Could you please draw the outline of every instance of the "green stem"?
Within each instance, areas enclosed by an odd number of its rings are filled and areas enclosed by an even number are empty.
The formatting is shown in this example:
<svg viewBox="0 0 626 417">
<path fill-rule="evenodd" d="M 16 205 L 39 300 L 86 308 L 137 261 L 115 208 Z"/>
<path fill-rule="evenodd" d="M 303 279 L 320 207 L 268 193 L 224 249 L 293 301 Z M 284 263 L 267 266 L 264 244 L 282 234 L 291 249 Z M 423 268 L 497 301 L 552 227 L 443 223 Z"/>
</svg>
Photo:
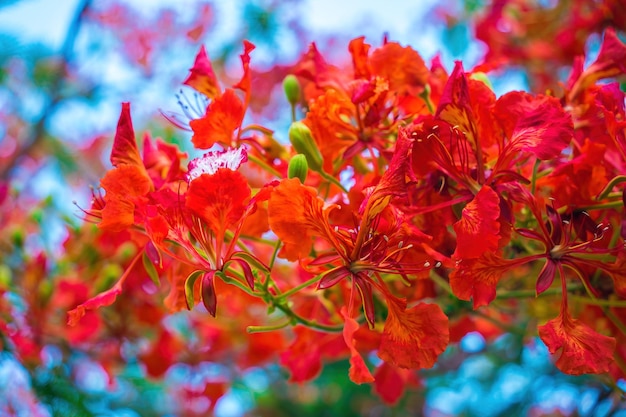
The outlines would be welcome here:
<svg viewBox="0 0 626 417">
<path fill-rule="evenodd" d="M 278 178 L 283 178 L 282 174 L 277 171 L 271 166 L 264 161 L 251 154 L 248 154 L 248 159 L 258 165 L 265 170 Z"/>
<path fill-rule="evenodd" d="M 286 291 L 275 298 L 277 300 L 281 300 L 286 298 L 313 284 L 318 282 L 321 278 L 321 274 L 319 274 L 314 277 L 295 287 L 287 291 Z"/>
<path fill-rule="evenodd" d="M 538 169 L 540 165 L 541 161 L 537 158 L 533 167 L 532 175 L 531 180 L 531 194 L 534 195 L 536 190 L 536 184 Z"/>
<path fill-rule="evenodd" d="M 282 304 L 275 304 L 275 307 L 282 311 L 294 321 L 298 323 L 302 324 L 307 327 L 316 329 L 328 332 L 339 332 L 343 331 L 343 324 L 339 325 L 326 325 L 315 322 L 304 318 L 298 315 L 294 312 L 288 307 Z"/>
<path fill-rule="evenodd" d="M 595 298 L 582 297 L 582 296 L 569 295 L 570 299 L 578 302 L 605 307 L 626 308 L 626 301 L 622 300 L 607 300 Z"/>
<path fill-rule="evenodd" d="M 434 282 L 446 292 L 456 298 L 456 296 L 452 290 L 448 282 L 437 274 L 431 271 L 430 277 L 433 281 Z"/>
<path fill-rule="evenodd" d="M 262 299 L 262 294 L 254 291 L 250 289 L 250 287 L 242 282 L 246 278 L 237 271 L 230 269 L 229 272 L 234 275 L 242 281 L 238 280 L 228 276 L 224 273 L 220 274 L 219 276 L 225 283 L 233 285 L 237 287 L 248 294 Z"/>
<path fill-rule="evenodd" d="M 327 181 L 335 185 L 340 188 L 343 192 L 348 193 L 348 191 L 336 178 L 322 170 L 321 170 L 317 172 Z"/>
<path fill-rule="evenodd" d="M 514 299 L 521 298 L 519 299 L 534 297 L 536 296 L 536 290 L 513 290 L 509 291 L 502 291 L 497 293 L 497 299 Z M 539 295 L 558 295 L 562 294 L 561 288 L 550 288 Z M 572 290 L 576 290 L 582 288 L 581 286 L 576 284 L 568 286 L 568 292 Z"/>
<path fill-rule="evenodd" d="M 273 250 L 272 256 L 269 263 L 269 270 L 271 271 L 273 268 L 275 261 L 276 260 L 278 251 L 281 245 L 281 241 L 277 240 L 275 243 L 274 252 Z M 271 273 L 268 273 L 265 282 L 263 283 L 263 287 L 266 292 L 272 279 L 271 277 Z"/>
<path fill-rule="evenodd" d="M 616 201 L 612 202 L 593 205 L 580 207 L 576 207 L 576 211 L 587 211 L 607 209 L 614 208 L 619 208 L 624 207 L 624 203 L 620 200 L 621 201 Z M 570 209 L 566 206 L 565 206 L 557 210 L 561 214 Z"/>
<path fill-rule="evenodd" d="M 287 320 L 286 322 L 274 325 L 256 326 L 248 326 L 246 329 L 247 333 L 258 333 L 269 332 L 279 330 L 288 326 L 292 324 L 292 320 Z"/>
</svg>

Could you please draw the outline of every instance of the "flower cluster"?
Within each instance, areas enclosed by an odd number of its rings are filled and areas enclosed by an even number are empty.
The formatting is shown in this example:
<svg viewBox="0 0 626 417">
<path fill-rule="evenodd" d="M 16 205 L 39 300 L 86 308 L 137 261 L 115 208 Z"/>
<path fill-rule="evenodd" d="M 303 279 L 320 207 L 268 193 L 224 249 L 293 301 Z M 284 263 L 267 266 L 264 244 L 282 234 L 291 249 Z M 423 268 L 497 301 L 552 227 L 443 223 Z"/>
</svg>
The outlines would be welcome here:
<svg viewBox="0 0 626 417">
<path fill-rule="evenodd" d="M 376 49 L 358 37 L 347 46 L 352 65 L 342 67 L 329 64 L 313 43 L 283 83 L 294 119 L 289 132 L 275 132 L 255 124 L 244 124 L 255 85 L 250 66 L 253 44 L 244 43 L 241 79 L 231 87 L 222 86 L 203 47 L 185 83 L 206 97 L 206 107 L 189 121 L 194 148 L 210 151 L 186 164 L 187 156 L 175 146 L 146 135 L 140 152 L 132 125 L 129 103 L 123 105 L 111 156 L 112 169 L 106 174 L 87 214 L 103 232 L 124 234 L 139 250 L 118 282 L 69 311 L 69 325 L 77 325 L 89 311 L 113 304 L 125 292 L 138 268 L 166 293 L 165 301 L 171 311 L 206 308 L 217 331 L 222 316 L 246 319 L 249 333 L 269 333 L 264 349 L 280 351 L 280 362 L 291 371 L 291 381 L 304 382 L 318 374 L 323 358 L 350 357 L 349 378 L 356 383 L 374 382 L 377 391 L 388 403 L 397 400 L 405 384 L 416 383 L 414 370 L 432 367 L 447 347 L 486 321 L 499 323 L 503 332 L 518 310 L 549 299 L 548 306 L 526 331 L 537 335 L 558 358 L 555 365 L 566 374 L 610 373 L 614 379 L 626 376 L 626 244 L 626 116 L 623 93 L 617 84 L 597 82 L 626 74 L 626 45 L 608 28 L 597 59 L 585 68 L 578 58 L 561 96 L 515 91 L 496 97 L 484 72 L 466 70 L 459 61 L 449 74 L 436 57 L 428 66 L 416 50 L 387 40 Z M 294 338 L 288 346 L 280 332 L 292 325 Z M 174 346 L 172 335 L 163 333 L 163 346 Z M 374 371 L 370 360 L 372 352 L 379 357 Z M 146 362 L 157 366 L 155 356 Z"/>
</svg>

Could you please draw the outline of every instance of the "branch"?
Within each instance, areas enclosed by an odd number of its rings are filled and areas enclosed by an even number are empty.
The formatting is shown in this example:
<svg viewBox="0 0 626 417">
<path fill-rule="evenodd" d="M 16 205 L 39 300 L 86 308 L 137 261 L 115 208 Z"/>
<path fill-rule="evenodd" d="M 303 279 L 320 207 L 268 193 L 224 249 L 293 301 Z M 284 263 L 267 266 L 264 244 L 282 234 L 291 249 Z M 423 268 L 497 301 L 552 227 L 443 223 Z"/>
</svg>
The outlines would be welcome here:
<svg viewBox="0 0 626 417">
<path fill-rule="evenodd" d="M 89 8 L 92 0 L 83 0 L 77 9 L 75 16 L 70 24 L 63 44 L 60 53 L 60 61 L 53 75 L 47 102 L 45 105 L 39 118 L 34 124 L 31 135 L 20 148 L 13 153 L 0 168 L 0 180 L 5 181 L 9 179 L 14 168 L 19 165 L 22 159 L 33 154 L 42 143 L 45 136 L 46 130 L 45 126 L 61 101 L 66 98 L 61 92 L 61 86 L 67 75 L 68 64 L 71 59 L 73 53 L 75 42 L 81 27 L 83 19 Z"/>
</svg>

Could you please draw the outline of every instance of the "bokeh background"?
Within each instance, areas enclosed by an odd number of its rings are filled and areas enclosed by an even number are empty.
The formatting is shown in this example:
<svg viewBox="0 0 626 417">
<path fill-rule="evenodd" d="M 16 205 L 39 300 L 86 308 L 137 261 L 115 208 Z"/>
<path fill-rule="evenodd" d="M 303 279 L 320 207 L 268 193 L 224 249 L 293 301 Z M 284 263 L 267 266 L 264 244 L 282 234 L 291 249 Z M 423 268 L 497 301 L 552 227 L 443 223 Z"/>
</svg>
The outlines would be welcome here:
<svg viewBox="0 0 626 417">
<path fill-rule="evenodd" d="M 226 360 L 171 364 L 156 378 L 144 360 L 154 338 L 163 337 L 154 327 L 192 329 L 185 312 L 163 318 L 120 342 L 123 360 L 110 367 L 96 358 L 99 345 L 61 344 L 49 334 L 65 330 L 44 325 L 48 309 L 33 310 L 40 297 L 53 300 L 62 290 L 50 277 L 64 275 L 75 260 L 67 260 L 67 243 L 82 226 L 81 207 L 88 207 L 92 191 L 110 165 L 108 159 L 121 102 L 131 101 L 136 132 L 148 131 L 194 155 L 189 133 L 174 126 L 165 116 L 179 111 L 179 101 L 195 98 L 182 84 L 201 44 L 205 46 L 221 81 L 238 78 L 242 40 L 248 39 L 258 47 L 252 54 L 252 68 L 264 77 L 267 96 L 248 117 L 285 135 L 291 117 L 279 82 L 266 74 L 284 74 L 313 40 L 327 60 L 338 65 L 349 64 L 348 41 L 361 35 L 376 46 L 386 38 L 414 47 L 428 63 L 438 55 L 449 72 L 458 58 L 469 70 L 483 58 L 487 47 L 475 39 L 471 17 L 486 5 L 479 1 L 433 1 L 239 0 L 235 1 L 153 0 L 0 0 L 0 200 L 5 206 L 0 215 L 0 316 L 6 325 L 0 331 L 9 332 L 28 327 L 23 339 L 42 334 L 28 355 L 4 334 L 0 340 L 0 415 L 33 416 L 180 416 L 181 401 L 187 401 L 184 415 L 251 416 L 511 416 L 626 416 L 623 400 L 624 380 L 613 386 L 600 377 L 567 377 L 555 369 L 542 341 L 513 332 L 487 340 L 484 333 L 472 332 L 446 351 L 434 368 L 420 373 L 421 378 L 392 408 L 373 395 L 371 386 L 357 386 L 348 381 L 346 360 L 329 364 L 312 383 L 290 384 L 276 357 L 262 364 L 241 368 Z M 497 95 L 515 89 L 530 89 L 524 68 L 512 66 L 490 77 Z M 585 45 L 591 57 L 601 41 L 598 33 Z M 103 259 L 87 259 L 77 251 L 77 261 L 103 263 Z M 550 7 L 556 2 L 539 1 L 537 6 Z M 119 272 L 113 264 L 106 273 L 113 276 Z M 154 352 L 155 357 L 168 357 L 169 351 Z M 54 313 L 62 316 L 60 300 Z M 227 374 L 229 384 L 217 384 Z"/>
</svg>

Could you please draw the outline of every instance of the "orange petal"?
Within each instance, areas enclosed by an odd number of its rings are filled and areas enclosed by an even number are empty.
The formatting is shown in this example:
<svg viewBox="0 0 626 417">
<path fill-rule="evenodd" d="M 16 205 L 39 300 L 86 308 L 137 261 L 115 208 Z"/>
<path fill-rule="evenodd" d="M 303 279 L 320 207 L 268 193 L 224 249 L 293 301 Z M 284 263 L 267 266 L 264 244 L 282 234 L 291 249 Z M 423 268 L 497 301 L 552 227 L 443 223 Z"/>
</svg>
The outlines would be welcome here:
<svg viewBox="0 0 626 417">
<path fill-rule="evenodd" d="M 302 326 L 295 326 L 294 331 L 296 338 L 292 344 L 280 356 L 280 363 L 289 368 L 291 373 L 290 382 L 306 382 L 316 377 L 321 371 L 321 353 L 318 345 L 316 342 L 322 334 L 311 330 Z"/>
<path fill-rule="evenodd" d="M 242 62 L 243 70 L 243 74 L 241 79 L 236 85 L 232 86 L 243 91 L 248 95 L 250 92 L 251 79 L 251 75 L 249 66 L 250 62 L 250 52 L 255 49 L 255 45 L 245 39 L 243 42 L 244 46 L 244 52 L 240 56 Z"/>
<path fill-rule="evenodd" d="M 359 325 L 356 320 L 348 316 L 346 307 L 344 306 L 340 311 L 345 320 L 343 332 L 344 340 L 349 349 L 351 354 L 350 363 L 349 377 L 352 382 L 359 384 L 373 382 L 374 378 L 367 367 L 362 357 L 356 348 L 354 336 L 359 329 Z"/>
<path fill-rule="evenodd" d="M 420 55 L 410 47 L 403 47 L 399 44 L 395 42 L 388 42 L 383 46 L 375 50 L 372 54 L 370 60 L 371 69 L 374 74 L 384 77 L 389 80 L 390 90 L 396 91 L 400 93 L 408 93 L 412 95 L 419 95 L 428 81 L 429 71 Z"/>
<path fill-rule="evenodd" d="M 203 174 L 191 182 L 186 197 L 186 206 L 207 223 L 210 229 L 215 233 L 221 233 L 241 219 L 251 194 L 246 178 L 240 172 L 225 168 L 220 168 L 213 174 Z"/>
<path fill-rule="evenodd" d="M 405 386 L 409 384 L 414 385 L 418 385 L 419 384 L 414 375 L 414 371 L 399 368 L 387 362 L 383 362 L 376 370 L 375 375 L 374 391 L 379 395 L 386 404 L 393 405 L 401 398 L 405 391 Z"/>
<path fill-rule="evenodd" d="M 192 141 L 195 147 L 201 149 L 210 149 L 214 144 L 219 143 L 225 146 L 230 146 L 233 139 L 234 132 L 241 124 L 244 114 L 244 108 L 240 99 L 232 89 L 227 89 L 222 96 L 216 97 L 208 107 L 205 115 L 201 118 L 190 121 L 190 126 L 193 131 Z"/>
<path fill-rule="evenodd" d="M 364 42 L 365 37 L 361 36 L 350 41 L 349 46 L 349 50 L 352 56 L 353 65 L 354 69 L 354 79 L 362 78 L 369 79 L 370 77 L 370 70 L 368 60 L 368 54 L 370 47 L 370 45 Z"/>
<path fill-rule="evenodd" d="M 324 160 L 324 169 L 329 172 L 333 172 L 333 163 L 341 154 L 346 148 L 356 142 L 357 138 L 357 129 L 348 121 L 356 117 L 356 107 L 344 93 L 334 89 L 329 89 L 310 103 L 310 107 L 304 122 L 311 130 L 312 135 Z"/>
<path fill-rule="evenodd" d="M 106 192 L 104 199 L 105 205 L 102 211 L 102 221 L 97 225 L 101 228 L 113 231 L 120 231 L 134 224 L 134 215 L 136 206 L 142 203 L 142 197 L 148 193 L 151 187 L 152 183 L 143 170 L 134 165 L 124 165 L 124 164 L 107 172 L 105 176 L 101 181 L 101 186 Z"/>
<path fill-rule="evenodd" d="M 324 236 L 326 230 L 329 226 L 328 221 L 328 211 L 335 206 L 324 209 L 324 201 L 317 197 L 317 192 L 314 188 L 302 185 L 299 179 L 294 178 L 282 181 L 272 192 L 268 206 L 270 227 L 283 242 L 284 246 L 283 256 L 290 261 L 295 261 L 304 257 L 310 253 L 313 244 L 312 236 Z"/>
<path fill-rule="evenodd" d="M 402 368 L 414 369 L 429 368 L 433 366 L 438 356 L 446 349 L 449 339 L 448 319 L 438 305 L 421 303 L 406 311 L 404 303 L 388 299 L 389 312 L 385 325 L 380 344 L 378 355 L 383 360 Z"/>
<path fill-rule="evenodd" d="M 457 267 L 450 276 L 450 283 L 453 293 L 459 298 L 463 300 L 468 300 L 473 299 L 473 306 L 475 309 L 481 306 L 489 304 L 496 296 L 496 288 L 501 276 L 504 272 L 521 263 L 510 260 L 506 260 L 499 257 L 492 252 L 485 252 L 481 257 L 473 259 L 466 259 L 457 261 Z"/>
</svg>

